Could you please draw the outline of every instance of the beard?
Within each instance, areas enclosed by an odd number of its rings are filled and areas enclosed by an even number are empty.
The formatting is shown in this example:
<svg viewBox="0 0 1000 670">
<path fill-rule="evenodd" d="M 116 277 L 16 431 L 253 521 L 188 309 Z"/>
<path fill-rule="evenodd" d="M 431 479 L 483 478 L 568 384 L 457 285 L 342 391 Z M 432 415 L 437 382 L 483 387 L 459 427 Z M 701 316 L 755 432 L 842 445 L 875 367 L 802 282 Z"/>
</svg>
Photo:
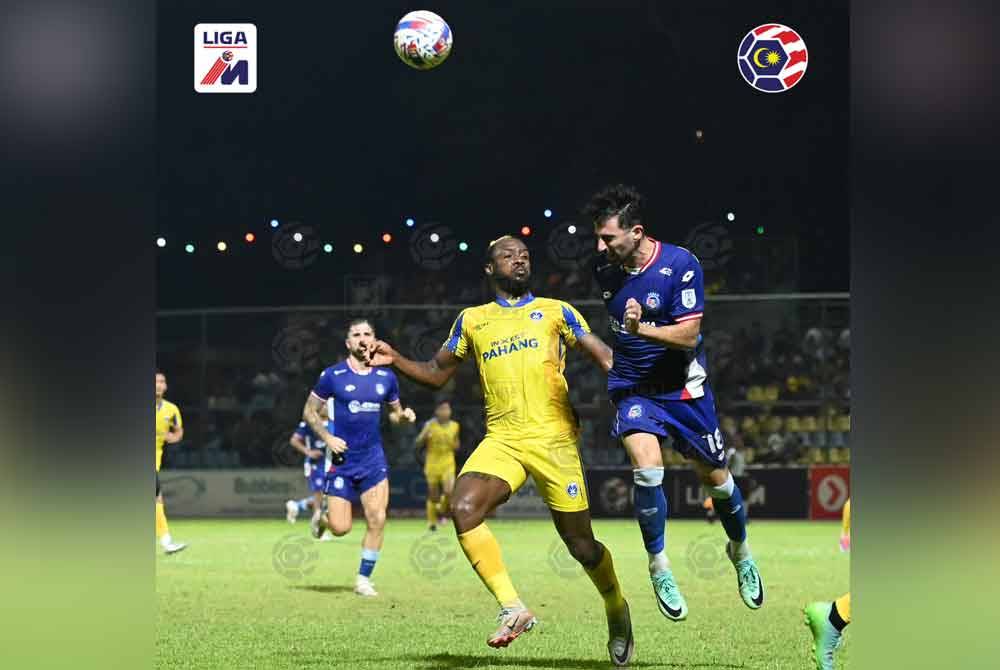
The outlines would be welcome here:
<svg viewBox="0 0 1000 670">
<path fill-rule="evenodd" d="M 528 290 L 531 276 L 526 274 L 524 278 L 520 279 L 512 277 L 497 277 L 495 280 L 497 287 L 509 294 L 515 296 L 523 296 Z"/>
</svg>

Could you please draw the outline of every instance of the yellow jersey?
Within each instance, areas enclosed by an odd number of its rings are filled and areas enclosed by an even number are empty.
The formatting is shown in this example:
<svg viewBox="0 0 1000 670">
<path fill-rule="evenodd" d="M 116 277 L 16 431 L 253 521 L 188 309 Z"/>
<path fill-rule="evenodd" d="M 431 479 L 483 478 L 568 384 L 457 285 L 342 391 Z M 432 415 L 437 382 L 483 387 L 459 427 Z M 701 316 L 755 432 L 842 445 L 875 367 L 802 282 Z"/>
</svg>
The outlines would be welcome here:
<svg viewBox="0 0 1000 670">
<path fill-rule="evenodd" d="M 162 400 L 157 403 L 155 413 L 155 460 L 156 472 L 160 469 L 164 444 L 166 435 L 170 426 L 175 426 L 182 429 L 182 421 L 181 414 L 178 407 L 174 404 L 166 400 Z"/>
<path fill-rule="evenodd" d="M 429 425 L 425 443 L 426 447 L 426 456 L 425 460 L 427 464 L 434 464 L 454 462 L 454 454 L 459 442 L 460 423 L 450 419 L 447 423 L 443 424 L 432 418 L 428 423 Z"/>
<path fill-rule="evenodd" d="M 513 439 L 532 437 L 558 437 L 577 434 L 577 418 L 569 400 L 567 383 L 564 375 L 566 350 L 591 329 L 576 308 L 560 300 L 534 297 L 529 293 L 514 304 L 499 298 L 494 302 L 465 309 L 456 318 L 444 347 L 461 359 L 473 357 L 477 364 L 485 402 L 487 435 L 496 435 Z"/>
</svg>

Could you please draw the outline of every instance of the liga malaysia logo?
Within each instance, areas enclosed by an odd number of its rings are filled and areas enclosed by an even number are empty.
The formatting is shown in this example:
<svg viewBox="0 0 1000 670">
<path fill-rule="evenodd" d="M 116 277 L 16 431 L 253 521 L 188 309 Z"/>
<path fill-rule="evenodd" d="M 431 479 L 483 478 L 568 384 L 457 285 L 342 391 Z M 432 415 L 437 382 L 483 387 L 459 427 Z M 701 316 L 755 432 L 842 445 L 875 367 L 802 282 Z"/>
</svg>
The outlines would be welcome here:
<svg viewBox="0 0 1000 670">
<path fill-rule="evenodd" d="M 257 87 L 257 32 L 254 24 L 246 23 L 232 24 L 202 23 L 194 26 L 194 88 L 197 93 L 254 93 Z"/>
<path fill-rule="evenodd" d="M 781 24 L 769 23 L 753 28 L 741 41 L 738 52 L 738 64 L 741 75 L 748 84 L 760 91 L 767 93 L 783 92 L 791 88 L 801 80 L 805 73 L 808 59 L 808 54 L 805 43 L 797 32 Z"/>
</svg>

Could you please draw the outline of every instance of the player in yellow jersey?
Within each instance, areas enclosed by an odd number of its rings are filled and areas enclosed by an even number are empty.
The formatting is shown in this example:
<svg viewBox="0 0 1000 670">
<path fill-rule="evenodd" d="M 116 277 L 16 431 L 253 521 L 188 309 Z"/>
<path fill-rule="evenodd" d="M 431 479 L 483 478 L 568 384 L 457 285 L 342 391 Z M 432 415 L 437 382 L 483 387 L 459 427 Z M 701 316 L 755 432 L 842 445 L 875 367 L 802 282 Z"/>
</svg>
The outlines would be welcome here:
<svg viewBox="0 0 1000 670">
<path fill-rule="evenodd" d="M 612 352 L 589 328 L 582 316 L 566 302 L 533 296 L 529 289 L 531 255 L 523 241 L 506 235 L 490 244 L 483 268 L 497 297 L 494 302 L 462 310 L 455 322 L 449 338 L 430 361 L 418 362 L 405 358 L 383 341 L 369 349 L 372 365 L 392 365 L 401 373 L 422 384 L 441 389 L 465 358 L 476 360 L 485 400 L 487 433 L 466 462 L 456 482 L 450 507 L 461 547 L 475 571 L 500 604 L 499 627 L 486 641 L 492 647 L 504 647 L 538 623 L 533 612 L 522 602 L 503 563 L 499 545 L 483 519 L 519 489 L 530 474 L 551 512 L 554 524 L 572 556 L 580 562 L 604 600 L 609 636 L 608 651 L 614 665 L 627 665 L 635 649 L 628 607 L 614 570 L 610 551 L 593 537 L 582 465 L 577 447 L 578 421 L 568 397 L 567 382 L 563 374 L 567 347 L 580 347 L 605 373 L 612 365 Z"/>
<path fill-rule="evenodd" d="M 452 411 L 449 401 L 445 400 L 439 403 L 435 409 L 434 418 L 427 421 L 416 439 L 416 447 L 425 449 L 425 457 L 424 472 L 427 482 L 428 489 L 426 505 L 427 520 L 430 531 L 436 531 L 438 523 L 444 524 L 454 484 L 456 466 L 454 453 L 460 446 L 460 424 L 451 419 Z"/>
<path fill-rule="evenodd" d="M 165 552 L 171 554 L 181 551 L 188 546 L 184 543 L 174 543 L 169 532 L 158 475 L 161 465 L 164 444 L 177 444 L 183 437 L 183 425 L 180 411 L 176 405 L 164 399 L 164 395 L 167 389 L 166 377 L 162 372 L 156 371 L 155 379 L 155 502 L 156 535 Z"/>
</svg>

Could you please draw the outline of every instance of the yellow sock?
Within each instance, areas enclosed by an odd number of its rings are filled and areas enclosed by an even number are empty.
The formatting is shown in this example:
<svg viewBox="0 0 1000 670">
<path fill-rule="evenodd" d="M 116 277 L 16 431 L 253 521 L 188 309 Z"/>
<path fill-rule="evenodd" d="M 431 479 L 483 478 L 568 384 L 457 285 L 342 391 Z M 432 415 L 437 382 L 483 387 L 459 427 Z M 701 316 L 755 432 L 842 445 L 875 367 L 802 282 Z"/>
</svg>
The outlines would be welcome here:
<svg viewBox="0 0 1000 670">
<path fill-rule="evenodd" d="M 625 607 L 625 602 L 620 585 L 615 572 L 612 557 L 609 550 L 605 547 L 601 561 L 592 569 L 584 569 L 604 600 L 606 615 L 610 618 L 615 618 L 621 615 Z"/>
<path fill-rule="evenodd" d="M 850 535 L 850 500 L 848 499 L 845 503 L 843 508 L 842 515 L 842 535 Z"/>
<path fill-rule="evenodd" d="M 436 512 L 436 504 L 430 497 L 426 501 L 426 515 L 428 524 L 432 526 L 436 525 L 436 521 L 437 517 Z"/>
<path fill-rule="evenodd" d="M 837 611 L 841 618 L 846 623 L 850 623 L 851 615 L 851 604 L 850 591 L 848 593 L 842 596 L 835 601 Z"/>
<path fill-rule="evenodd" d="M 158 540 L 169 533 L 169 531 L 163 503 L 157 502 L 155 506 L 156 536 Z"/>
<path fill-rule="evenodd" d="M 450 503 L 449 497 L 443 493 L 438 504 L 438 514 L 443 517 L 446 516 L 449 509 Z"/>
<path fill-rule="evenodd" d="M 499 544 L 484 522 L 476 527 L 458 535 L 459 541 L 470 563 L 485 585 L 503 607 L 519 605 L 520 600 L 503 563 Z"/>
</svg>

